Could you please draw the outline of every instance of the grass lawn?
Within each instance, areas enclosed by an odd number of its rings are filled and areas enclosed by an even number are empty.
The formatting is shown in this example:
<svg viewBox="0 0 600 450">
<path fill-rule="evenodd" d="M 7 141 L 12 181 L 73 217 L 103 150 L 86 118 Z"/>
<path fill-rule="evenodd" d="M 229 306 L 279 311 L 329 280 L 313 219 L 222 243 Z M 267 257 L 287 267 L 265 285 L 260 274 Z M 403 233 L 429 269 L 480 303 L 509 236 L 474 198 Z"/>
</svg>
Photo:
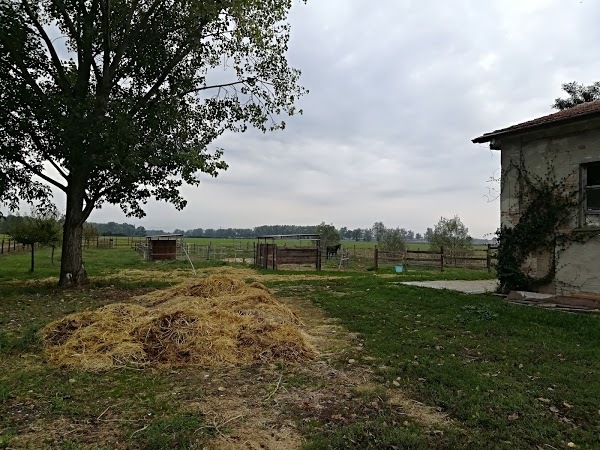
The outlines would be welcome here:
<svg viewBox="0 0 600 450">
<path fill-rule="evenodd" d="M 59 262 L 51 263 L 48 249 L 36 253 L 36 273 L 28 274 L 29 254 L 0 256 L 0 448 L 35 448 L 84 449 L 119 448 L 203 448 L 215 440 L 246 433 L 237 411 L 246 405 L 253 414 L 271 414 L 264 427 L 278 436 L 285 425 L 303 434 L 305 449 L 382 448 L 569 448 L 600 448 L 600 316 L 575 314 L 508 304 L 495 296 L 462 294 L 396 284 L 401 280 L 454 279 L 489 279 L 488 272 L 462 270 L 414 271 L 398 276 L 390 268 L 379 273 L 254 271 L 240 265 L 219 265 L 225 270 L 239 270 L 243 277 L 261 281 L 297 309 L 306 322 L 308 334 L 341 338 L 339 346 L 325 349 L 313 364 L 256 366 L 214 372 L 204 368 L 135 370 L 125 369 L 94 374 L 57 368 L 47 363 L 37 331 L 48 322 L 71 312 L 95 308 L 175 283 L 172 273 L 189 274 L 189 266 L 183 263 L 144 264 L 130 248 L 86 250 L 84 258 L 91 285 L 66 291 L 56 287 Z M 393 398 L 404 396 L 442 420 L 428 422 L 407 407 L 394 406 Z M 217 409 L 235 401 L 229 415 L 220 416 Z M 206 262 L 198 270 L 218 270 Z M 282 448 L 276 441 L 264 448 Z"/>
<path fill-rule="evenodd" d="M 258 241 L 254 238 L 215 238 L 193 237 L 184 237 L 184 242 L 203 246 L 222 247 L 234 247 L 243 248 L 248 247 L 252 248 L 252 245 Z M 341 241 L 342 248 L 349 249 L 373 249 L 378 245 L 377 242 L 351 241 Z M 274 242 L 279 245 L 296 246 L 311 246 L 312 242 L 308 240 L 281 239 Z M 136 241 L 144 241 L 146 237 L 134 236 L 136 237 L 115 236 L 113 237 L 101 237 L 101 239 L 112 239 L 117 244 L 124 245 L 133 239 Z M 429 244 L 425 243 L 408 243 L 409 250 L 429 250 Z M 487 245 L 473 245 L 474 250 L 485 250 Z"/>
</svg>

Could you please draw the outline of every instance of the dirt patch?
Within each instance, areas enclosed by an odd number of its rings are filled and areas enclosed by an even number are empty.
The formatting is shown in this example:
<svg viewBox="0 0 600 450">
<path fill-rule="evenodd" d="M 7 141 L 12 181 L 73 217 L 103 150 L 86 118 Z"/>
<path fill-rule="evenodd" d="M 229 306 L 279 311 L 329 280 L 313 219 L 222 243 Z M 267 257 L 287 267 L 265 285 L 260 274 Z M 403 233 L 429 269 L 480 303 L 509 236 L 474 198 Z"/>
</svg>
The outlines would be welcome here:
<svg viewBox="0 0 600 450">
<path fill-rule="evenodd" d="M 25 429 L 17 436 L 11 439 L 9 448 L 65 448 L 60 445 L 61 442 L 76 442 L 80 445 L 94 447 L 100 443 L 107 448 L 122 448 L 122 442 L 119 441 L 115 423 L 103 422 L 98 422 L 92 423 L 89 421 L 84 422 L 71 420 L 66 418 L 61 418 L 48 421 L 47 419 L 27 422 Z"/>
</svg>

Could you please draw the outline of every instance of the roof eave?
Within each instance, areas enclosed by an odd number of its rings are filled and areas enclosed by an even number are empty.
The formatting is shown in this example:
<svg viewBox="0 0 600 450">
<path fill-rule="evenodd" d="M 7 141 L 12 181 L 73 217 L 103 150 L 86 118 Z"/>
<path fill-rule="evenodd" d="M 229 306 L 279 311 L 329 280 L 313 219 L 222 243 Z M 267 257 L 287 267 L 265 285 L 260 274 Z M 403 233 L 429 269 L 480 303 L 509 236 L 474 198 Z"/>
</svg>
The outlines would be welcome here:
<svg viewBox="0 0 600 450">
<path fill-rule="evenodd" d="M 496 138 L 510 136 L 516 136 L 545 129 L 551 128 L 586 120 L 595 117 L 600 116 L 600 111 L 594 111 L 594 112 L 564 119 L 559 121 L 537 124 L 526 127 L 514 129 L 504 129 L 486 133 L 472 140 L 472 143 L 483 143 L 490 142 Z"/>
</svg>

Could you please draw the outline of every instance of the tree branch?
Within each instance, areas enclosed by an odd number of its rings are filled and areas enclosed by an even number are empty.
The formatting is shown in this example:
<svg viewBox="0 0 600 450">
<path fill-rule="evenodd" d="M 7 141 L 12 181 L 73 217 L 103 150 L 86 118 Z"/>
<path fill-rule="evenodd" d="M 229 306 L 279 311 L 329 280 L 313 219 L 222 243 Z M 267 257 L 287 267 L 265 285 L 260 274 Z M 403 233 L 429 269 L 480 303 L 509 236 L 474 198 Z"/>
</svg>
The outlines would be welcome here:
<svg viewBox="0 0 600 450">
<path fill-rule="evenodd" d="M 59 173 L 66 181 L 68 178 L 68 176 L 62 169 L 48 154 L 44 153 L 43 155 L 46 159 Z"/>
<path fill-rule="evenodd" d="M 129 46 L 130 42 L 132 21 L 134 13 L 138 6 L 140 0 L 134 0 L 128 13 L 125 20 L 125 24 L 122 41 L 120 42 L 115 51 L 115 55 L 110 65 L 110 74 L 111 80 L 114 75 L 120 63 L 122 57 L 126 51 Z M 158 4 L 160 0 L 156 0 L 151 6 L 149 10 L 153 10 Z"/>
<path fill-rule="evenodd" d="M 42 143 L 39 138 L 31 128 L 27 126 L 26 131 L 29 135 L 36 146 L 42 154 L 47 161 L 52 165 L 65 180 L 68 180 L 68 176 L 60 166 L 50 157 L 45 149 L 45 147 Z"/>
<path fill-rule="evenodd" d="M 92 5 L 92 9 L 83 20 L 83 28 L 80 34 L 72 21 L 62 0 L 50 0 L 60 13 L 68 29 L 77 45 L 78 65 L 78 78 L 74 88 L 75 94 L 84 95 L 87 91 L 88 83 L 89 79 L 90 67 L 96 66 L 90 49 L 84 47 L 84 44 L 90 41 L 88 38 L 84 43 L 83 38 L 92 30 L 86 30 L 86 25 L 91 26 L 88 23 L 91 16 L 92 21 L 95 17 L 94 9 L 97 4 L 96 0 Z M 95 74 L 98 75 L 97 67 L 94 67 Z"/>
<path fill-rule="evenodd" d="M 83 47 L 81 41 L 81 37 L 77 31 L 74 24 L 69 16 L 64 4 L 61 0 L 51 0 L 52 4 L 58 9 L 61 14 L 66 25 L 73 38 L 76 42 L 78 47 L 78 54 Z"/>
<path fill-rule="evenodd" d="M 103 39 L 102 41 L 103 49 L 103 65 L 101 83 L 98 84 L 101 88 L 101 97 L 105 97 L 109 95 L 111 81 L 110 78 L 110 61 L 111 39 L 110 27 L 111 11 L 110 0 L 100 0 L 100 6 L 102 13 Z M 105 102 L 108 99 L 104 98 Z"/>
<path fill-rule="evenodd" d="M 249 79 L 243 79 L 245 80 L 241 80 L 234 82 L 226 83 L 222 84 L 207 86 L 191 89 L 182 93 L 180 96 L 184 96 L 189 94 L 192 93 L 199 92 L 205 90 L 217 88 L 221 88 L 233 86 L 240 84 L 243 84 L 249 81 Z"/>
<path fill-rule="evenodd" d="M 208 22 L 208 18 L 205 17 L 198 25 L 195 31 L 188 38 L 188 45 L 182 48 L 178 54 L 173 59 L 164 69 L 148 92 L 137 102 L 130 112 L 130 116 L 135 116 L 140 109 L 147 104 L 150 99 L 155 95 L 168 76 L 177 65 L 194 50 L 200 41 L 201 32 Z"/>
<path fill-rule="evenodd" d="M 163 0 L 155 0 L 150 6 L 147 11 L 142 17 L 137 25 L 131 31 L 131 19 L 128 19 L 129 23 L 129 29 L 127 29 L 127 23 L 123 39 L 115 51 L 115 57 L 114 57 L 110 67 L 111 79 L 115 77 L 119 69 L 119 65 L 121 62 L 122 58 L 132 41 L 139 35 L 140 31 L 146 29 L 148 22 Z M 138 1 L 137 0 L 128 13 L 133 17 L 134 8 L 137 8 Z"/>
<path fill-rule="evenodd" d="M 45 43 L 47 48 L 50 53 L 52 61 L 57 71 L 58 76 L 56 80 L 58 84 L 62 86 L 64 90 L 72 92 L 72 87 L 65 76 L 64 68 L 52 43 L 43 27 L 35 15 L 27 0 L 20 0 L 27 14 L 35 26 Z"/>
<path fill-rule="evenodd" d="M 135 116 L 139 111 L 143 107 L 147 104 L 151 97 L 155 95 L 168 76 L 172 71 L 194 48 L 194 47 L 191 43 L 184 47 L 163 70 L 153 85 L 148 91 L 135 105 L 130 112 L 131 117 Z"/>
<path fill-rule="evenodd" d="M 19 70 L 19 72 L 27 84 L 29 84 L 32 88 L 38 95 L 42 100 L 45 96 L 45 94 L 37 83 L 33 78 L 29 72 L 23 61 L 16 52 L 12 51 L 10 53 L 13 57 L 14 62 Z"/>
<path fill-rule="evenodd" d="M 86 193 L 84 198 L 85 200 L 85 204 L 84 208 L 82 212 L 84 219 L 84 220 L 88 220 L 87 219 L 93 210 L 94 209 L 96 200 L 90 198 Z"/>
<path fill-rule="evenodd" d="M 94 19 L 95 17 L 97 8 L 99 8 L 99 0 L 93 0 L 93 1 L 90 7 L 90 12 L 84 15 L 84 24 L 90 15 Z M 95 55 L 92 54 L 90 62 L 94 71 L 95 76 L 97 81 L 101 79 L 101 73 L 96 61 L 95 60 Z"/>
<path fill-rule="evenodd" d="M 33 173 L 33 174 L 38 176 L 47 182 L 55 186 L 60 189 L 64 192 L 66 193 L 67 187 L 63 185 L 39 171 L 33 166 L 22 159 L 19 159 L 18 162 L 20 163 Z"/>
</svg>

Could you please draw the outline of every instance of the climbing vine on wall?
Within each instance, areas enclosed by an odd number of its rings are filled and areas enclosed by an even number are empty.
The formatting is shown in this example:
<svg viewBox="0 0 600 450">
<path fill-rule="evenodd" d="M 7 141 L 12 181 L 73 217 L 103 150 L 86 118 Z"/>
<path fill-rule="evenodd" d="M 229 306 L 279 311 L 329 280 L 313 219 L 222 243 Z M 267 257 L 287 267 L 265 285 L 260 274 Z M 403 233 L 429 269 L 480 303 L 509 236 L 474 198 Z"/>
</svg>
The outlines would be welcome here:
<svg viewBox="0 0 600 450">
<path fill-rule="evenodd" d="M 555 249 L 558 243 L 563 249 L 565 244 L 586 239 L 585 234 L 569 232 L 569 226 L 573 218 L 578 212 L 578 189 L 568 182 L 573 174 L 559 179 L 550 160 L 545 176 L 539 176 L 526 170 L 523 163 L 514 164 L 506 171 L 515 170 L 519 187 L 519 196 L 521 211 L 519 222 L 513 227 L 502 226 L 497 233 L 499 244 L 496 269 L 502 293 L 512 290 L 534 290 L 549 283 L 554 279 L 557 265 Z M 551 255 L 551 262 L 549 272 L 541 277 L 533 277 L 522 270 L 528 256 L 545 251 Z"/>
</svg>

